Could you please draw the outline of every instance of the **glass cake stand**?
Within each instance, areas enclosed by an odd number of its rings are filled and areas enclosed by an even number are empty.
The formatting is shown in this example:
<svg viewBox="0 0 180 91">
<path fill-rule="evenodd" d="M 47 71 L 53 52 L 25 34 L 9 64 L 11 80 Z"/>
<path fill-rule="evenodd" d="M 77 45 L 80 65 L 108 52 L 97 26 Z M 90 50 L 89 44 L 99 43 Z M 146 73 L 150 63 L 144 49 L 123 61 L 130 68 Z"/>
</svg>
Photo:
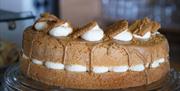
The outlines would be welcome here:
<svg viewBox="0 0 180 91">
<path fill-rule="evenodd" d="M 19 63 L 8 68 L 4 76 L 3 90 L 6 91 L 86 91 L 88 90 L 69 89 L 57 87 L 51 86 L 49 86 L 45 84 L 38 82 L 29 78 L 28 78 L 22 74 L 21 73 L 19 69 Z M 105 91 L 180 91 L 180 74 L 174 70 L 172 69 L 171 68 L 170 74 L 164 79 L 159 82 L 154 82 L 156 83 L 145 86 L 136 87 L 124 89 L 108 90 Z M 103 91 L 101 90 L 96 90 L 99 91 Z M 87 91 L 91 91 L 93 90 L 89 90 Z"/>
</svg>

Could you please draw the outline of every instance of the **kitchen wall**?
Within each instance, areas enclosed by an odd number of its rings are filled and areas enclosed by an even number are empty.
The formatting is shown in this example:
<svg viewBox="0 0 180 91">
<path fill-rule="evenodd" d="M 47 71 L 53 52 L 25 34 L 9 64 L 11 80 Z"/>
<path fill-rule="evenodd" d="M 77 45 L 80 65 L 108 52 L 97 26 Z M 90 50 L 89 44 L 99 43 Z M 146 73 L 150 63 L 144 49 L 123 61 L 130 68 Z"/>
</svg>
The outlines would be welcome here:
<svg viewBox="0 0 180 91">
<path fill-rule="evenodd" d="M 16 28 L 14 30 L 10 30 L 8 27 L 8 22 L 0 22 L 0 39 L 6 40 L 16 44 L 20 49 L 21 47 L 22 39 L 22 35 L 25 28 L 26 27 L 32 24 L 33 22 L 33 20 L 31 19 L 29 20 L 27 20 L 15 21 L 16 25 Z M 33 0 L 0 0 L 0 8 L 1 10 L 5 10 L 15 12 L 23 12 L 32 11 L 33 13 L 34 9 L 33 4 Z"/>
<path fill-rule="evenodd" d="M 99 21 L 100 23 L 101 12 L 101 0 L 60 0 L 60 15 L 61 15 L 60 17 L 64 19 L 68 20 L 75 26 L 79 26 L 83 25 L 88 22 L 92 20 L 99 20 Z"/>
<path fill-rule="evenodd" d="M 11 11 L 16 12 L 33 11 L 36 9 L 33 7 L 33 0 L 0 0 L 0 9 Z"/>
</svg>

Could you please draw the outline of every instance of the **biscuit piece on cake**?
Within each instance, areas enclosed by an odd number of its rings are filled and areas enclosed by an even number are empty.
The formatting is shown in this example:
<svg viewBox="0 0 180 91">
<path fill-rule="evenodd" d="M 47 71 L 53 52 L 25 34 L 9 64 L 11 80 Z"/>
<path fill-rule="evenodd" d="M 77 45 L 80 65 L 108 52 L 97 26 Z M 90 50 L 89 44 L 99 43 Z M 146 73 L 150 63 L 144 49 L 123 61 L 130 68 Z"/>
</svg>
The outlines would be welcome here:
<svg viewBox="0 0 180 91">
<path fill-rule="evenodd" d="M 97 22 L 96 21 L 92 21 L 90 22 L 84 26 L 80 28 L 77 28 L 79 29 L 70 36 L 75 39 L 76 38 L 80 37 L 82 35 L 86 32 L 90 30 L 97 25 Z"/>
<path fill-rule="evenodd" d="M 121 20 L 123 21 L 119 21 L 109 26 L 106 31 L 106 35 L 110 38 L 112 38 L 116 35 L 126 30 L 127 28 L 128 30 L 128 22 L 125 20 Z"/>
<path fill-rule="evenodd" d="M 141 35 L 142 36 L 149 31 L 151 31 L 151 27 L 152 29 L 151 24 L 150 18 L 149 20 L 147 17 L 141 20 L 136 20 L 129 28 L 130 31 L 134 34 Z"/>
</svg>

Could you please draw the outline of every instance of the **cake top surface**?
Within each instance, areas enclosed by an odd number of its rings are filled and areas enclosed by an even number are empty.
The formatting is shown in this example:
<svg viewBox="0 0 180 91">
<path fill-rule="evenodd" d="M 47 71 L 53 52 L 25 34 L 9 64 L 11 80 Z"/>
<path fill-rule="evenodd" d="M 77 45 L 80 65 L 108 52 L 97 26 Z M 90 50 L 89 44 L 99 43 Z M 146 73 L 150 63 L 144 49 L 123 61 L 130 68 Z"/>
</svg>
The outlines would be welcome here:
<svg viewBox="0 0 180 91">
<path fill-rule="evenodd" d="M 66 67 L 70 67 L 66 65 L 79 65 L 87 67 L 90 70 L 92 65 L 93 67 L 100 66 L 105 66 L 107 67 L 124 65 L 130 67 L 129 69 L 134 66 L 138 64 L 138 67 L 142 67 L 143 71 L 145 66 L 149 67 L 149 65 L 152 61 L 167 57 L 168 55 L 168 44 L 166 38 L 161 34 L 156 31 L 160 28 L 160 24 L 147 18 L 141 19 L 136 21 L 129 25 L 127 20 L 119 21 L 111 25 L 106 29 L 101 28 L 96 21 L 92 21 L 79 28 L 73 28 L 69 22 L 58 18 L 50 14 L 43 14 L 31 27 L 27 28 L 24 34 L 24 38 L 23 42 L 24 44 L 23 49 L 25 54 L 29 57 L 35 59 L 40 60 L 42 65 L 45 63 L 49 64 L 49 62 L 59 63 L 64 65 Z M 60 68 L 64 69 L 61 64 Z M 108 72 L 107 68 L 105 72 Z M 45 65 L 48 67 L 50 65 Z"/>
<path fill-rule="evenodd" d="M 85 42 L 90 43 L 106 41 L 111 40 L 109 41 L 114 41 L 118 43 L 124 44 L 139 45 L 152 45 L 161 41 L 165 39 L 165 37 L 158 32 L 159 27 L 160 29 L 160 24 L 154 21 L 153 21 L 146 17 L 143 19 L 137 20 L 130 25 L 129 25 L 127 20 L 124 20 L 118 21 L 108 27 L 105 31 L 100 27 L 96 21 L 92 21 L 79 28 L 73 28 L 70 23 L 70 22 L 60 19 L 48 13 L 43 13 L 40 18 L 34 23 L 32 27 L 30 27 L 33 33 L 34 32 L 42 33 L 45 35 L 50 36 L 63 41 L 71 41 L 76 40 L 76 42 Z"/>
</svg>

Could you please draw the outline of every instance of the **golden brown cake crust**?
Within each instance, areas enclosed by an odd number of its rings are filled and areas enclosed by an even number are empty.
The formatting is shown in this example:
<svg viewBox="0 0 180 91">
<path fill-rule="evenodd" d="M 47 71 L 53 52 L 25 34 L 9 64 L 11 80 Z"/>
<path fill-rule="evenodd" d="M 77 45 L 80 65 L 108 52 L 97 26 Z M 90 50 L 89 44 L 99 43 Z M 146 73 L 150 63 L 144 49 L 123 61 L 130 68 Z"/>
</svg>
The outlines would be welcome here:
<svg viewBox="0 0 180 91">
<path fill-rule="evenodd" d="M 168 51 L 169 51 L 168 44 L 167 40 L 166 39 L 162 34 L 154 36 L 149 40 L 147 41 L 140 41 L 135 39 L 128 43 L 114 40 L 110 40 L 97 42 L 89 42 L 79 39 L 73 40 L 75 39 L 67 38 L 63 38 L 65 39 L 59 38 L 54 38 L 47 34 L 42 32 L 36 32 L 32 29 L 27 28 L 29 29 L 24 32 L 24 44 L 23 46 L 25 55 L 29 57 L 44 61 L 48 61 L 50 60 L 54 62 L 64 63 L 67 60 L 71 60 L 71 62 L 69 61 L 66 63 L 84 63 L 81 65 L 87 65 L 91 63 L 87 63 L 88 59 L 93 59 L 95 60 L 91 60 L 93 65 L 100 66 L 109 66 L 109 65 L 113 66 L 117 66 L 123 63 L 119 60 L 121 59 L 125 59 L 123 60 L 125 64 L 128 62 L 128 60 L 127 56 L 129 56 L 129 62 L 130 64 L 134 64 L 135 65 L 141 63 L 149 63 L 151 59 L 152 60 L 156 60 L 159 58 L 165 58 L 169 56 Z M 71 55 L 73 54 L 78 57 L 71 58 L 71 59 L 66 56 L 64 60 L 64 56 L 69 55 L 73 56 Z M 80 53 L 85 57 L 81 57 L 78 53 L 79 51 L 83 51 L 84 49 L 84 53 Z M 108 59 L 108 56 L 110 56 L 110 59 Z M 103 63 L 100 61 L 103 60 Z M 66 51 L 69 50 L 69 52 Z M 118 52 L 116 53 L 113 52 Z M 119 57 L 121 56 L 122 58 Z M 107 60 L 112 60 L 110 61 Z"/>
<path fill-rule="evenodd" d="M 42 20 L 45 19 L 46 23 L 51 23 L 46 26 L 47 27 L 36 29 L 32 26 L 27 28 L 24 32 L 23 41 L 23 53 L 20 63 L 21 70 L 23 74 L 35 80 L 45 83 L 49 85 L 63 87 L 67 88 L 86 89 L 114 89 L 134 87 L 138 86 L 147 85 L 151 83 L 159 80 L 166 75 L 169 71 L 169 48 L 167 40 L 162 34 L 152 34 L 148 40 L 142 40 L 137 38 L 133 38 L 130 42 L 121 41 L 111 38 L 115 35 L 127 29 L 128 32 L 132 33 L 139 35 L 143 35 L 147 32 L 154 33 L 155 31 L 151 30 L 160 28 L 159 24 L 146 18 L 137 21 L 128 28 L 128 24 L 127 21 L 122 21 L 115 24 L 110 27 L 110 31 L 105 33 L 106 34 L 104 38 L 106 38 L 99 41 L 87 41 L 80 38 L 79 37 L 86 32 L 90 30 L 98 24 L 94 21 L 75 31 L 70 32 L 71 36 L 61 37 L 57 37 L 49 33 L 53 27 L 56 27 L 62 24 L 66 24 L 60 27 L 66 28 L 71 26 L 64 22 L 51 15 L 46 14 L 42 16 Z"/>
<path fill-rule="evenodd" d="M 168 58 L 168 52 L 169 50 L 167 41 L 164 36 L 160 35 L 154 36 L 148 41 L 142 41 L 134 40 L 126 44 L 126 43 L 114 40 L 111 41 L 109 40 L 102 42 L 88 42 L 79 39 L 73 40 L 70 38 L 61 39 L 52 37 L 44 33 L 40 32 L 34 32 L 34 30 L 28 28 L 24 33 L 24 40 L 24 54 L 33 59 L 37 59 L 46 62 L 48 59 L 52 62 L 62 63 L 66 65 L 71 64 L 77 64 L 82 65 L 88 67 L 88 70 L 91 70 L 93 66 L 118 66 L 122 65 L 134 66 L 139 64 L 143 64 L 144 66 L 148 63 L 152 63 L 159 58 Z M 91 89 L 108 89 L 125 88 L 139 86 L 151 83 L 160 79 L 166 74 L 168 73 L 169 69 L 168 59 L 164 60 L 166 61 L 160 67 L 156 68 L 151 68 L 148 66 L 145 71 L 135 72 L 137 71 L 130 71 L 121 73 L 111 72 L 104 73 L 98 74 L 91 72 L 82 72 L 78 73 L 61 70 L 49 69 L 43 65 L 39 65 L 32 63 L 31 59 L 23 59 L 21 62 L 22 72 L 29 77 L 47 84 L 56 86 L 60 86 L 68 88 Z"/>
</svg>

